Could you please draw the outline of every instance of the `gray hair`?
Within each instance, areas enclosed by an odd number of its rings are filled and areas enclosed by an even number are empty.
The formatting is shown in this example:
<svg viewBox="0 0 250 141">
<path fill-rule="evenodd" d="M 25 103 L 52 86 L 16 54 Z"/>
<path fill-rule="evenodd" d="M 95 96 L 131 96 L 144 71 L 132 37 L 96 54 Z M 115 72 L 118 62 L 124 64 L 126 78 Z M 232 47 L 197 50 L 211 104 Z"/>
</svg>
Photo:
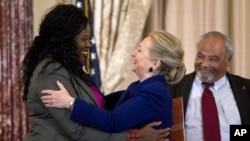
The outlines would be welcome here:
<svg viewBox="0 0 250 141">
<path fill-rule="evenodd" d="M 214 38 L 217 37 L 223 39 L 223 40 L 225 43 L 227 53 L 228 57 L 228 58 L 232 58 L 232 57 L 234 53 L 233 44 L 230 38 L 227 36 L 217 31 L 211 31 L 209 32 L 208 32 L 204 34 L 201 36 L 196 44 L 197 48 L 198 48 L 200 44 L 203 40 L 207 38 L 212 38 L 210 37 Z"/>
</svg>

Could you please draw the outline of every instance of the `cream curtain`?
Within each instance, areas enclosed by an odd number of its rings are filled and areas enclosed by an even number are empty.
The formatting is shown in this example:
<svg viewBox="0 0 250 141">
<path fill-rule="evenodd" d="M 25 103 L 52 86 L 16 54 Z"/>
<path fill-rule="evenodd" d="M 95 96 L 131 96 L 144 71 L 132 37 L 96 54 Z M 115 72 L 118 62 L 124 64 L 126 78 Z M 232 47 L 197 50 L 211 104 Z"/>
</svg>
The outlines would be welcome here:
<svg viewBox="0 0 250 141">
<path fill-rule="evenodd" d="M 93 10 L 94 18 L 94 30 L 95 38 L 99 60 L 100 66 L 102 85 L 102 91 L 106 94 L 119 89 L 123 89 L 127 87 L 127 83 L 131 83 L 129 82 L 137 77 L 133 74 L 130 74 L 131 53 L 134 48 L 138 45 L 141 39 L 145 25 L 148 14 L 152 5 L 153 0 L 90 0 L 91 6 Z M 75 4 L 76 0 L 58 0 L 58 3 L 70 3 Z M 129 77 L 129 79 L 125 79 Z"/>
<path fill-rule="evenodd" d="M 185 62 L 187 69 L 187 73 L 192 72 L 193 70 L 193 63 L 196 53 L 195 43 L 199 36 L 204 33 L 212 30 L 216 30 L 228 35 L 233 40 L 235 48 L 235 52 L 232 63 L 229 68 L 230 72 L 246 77 L 250 78 L 250 66 L 248 62 L 248 54 L 250 51 L 250 47 L 247 46 L 250 44 L 250 34 L 248 33 L 250 30 L 250 16 L 248 15 L 250 12 L 250 0 L 154 0 L 150 10 L 150 6 L 144 7 L 145 2 L 137 3 L 136 10 L 141 11 L 148 7 L 149 13 L 142 12 L 149 15 L 140 16 L 141 22 L 143 22 L 142 18 L 146 18 L 145 28 L 143 30 L 143 36 L 154 30 L 162 29 L 167 31 L 178 37 L 182 41 L 185 52 Z M 129 50 L 133 44 L 135 47 L 138 43 L 138 34 L 142 28 L 138 29 L 135 25 L 123 27 L 125 32 L 118 32 L 119 36 L 115 36 L 116 38 L 108 39 L 112 36 L 106 36 L 115 23 L 116 22 L 120 22 L 119 20 L 110 16 L 102 19 L 100 15 L 110 14 L 110 7 L 104 7 L 107 5 L 100 5 L 95 7 L 94 11 L 97 11 L 103 8 L 102 13 L 96 14 L 95 19 L 101 26 L 97 26 L 95 35 L 99 35 L 98 40 L 106 40 L 102 42 L 99 42 L 100 49 L 103 88 L 105 92 L 109 92 L 113 90 L 125 89 L 129 83 L 137 79 L 137 78 L 128 68 L 131 62 L 127 61 L 131 59 L 129 52 Z M 123 44 L 122 46 L 118 45 L 114 46 L 106 43 L 111 40 L 114 42 Z M 129 22 L 136 19 L 129 19 L 129 16 L 124 22 Z M 131 10 L 127 9 L 127 14 L 129 14 Z M 131 0 L 129 2 L 133 4 L 134 0 Z M 122 39 L 122 43 L 118 41 Z M 151 2 L 146 3 L 151 5 Z"/>
<path fill-rule="evenodd" d="M 176 36 L 182 41 L 185 52 L 185 62 L 188 73 L 193 71 L 193 63 L 196 53 L 195 43 L 201 34 L 212 30 L 216 30 L 228 35 L 233 40 L 234 44 L 235 53 L 229 69 L 230 72 L 240 75 L 244 77 L 250 78 L 250 66 L 248 62 L 248 52 L 250 52 L 250 47 L 247 46 L 250 44 L 250 34 L 247 32 L 250 31 L 250 16 L 248 15 L 250 12 L 250 0 L 121 0 L 90 0 L 93 6 L 96 41 L 100 60 L 100 65 L 102 80 L 102 87 L 104 92 L 108 93 L 115 90 L 125 89 L 132 81 L 137 80 L 137 76 L 132 72 L 130 70 L 131 57 L 130 53 L 134 47 L 136 47 L 144 36 L 152 31 L 161 29 L 169 32 Z"/>
<path fill-rule="evenodd" d="M 94 20 L 95 28 L 94 27 L 96 38 L 96 43 L 99 50 L 100 67 L 101 71 L 102 81 L 102 86 L 104 93 L 108 93 L 114 91 L 120 83 L 124 81 L 128 77 L 128 73 L 130 70 L 131 56 L 131 52 L 140 42 L 146 20 L 152 4 L 152 0 L 106 0 L 102 1 L 98 0 L 93 1 Z"/>
<path fill-rule="evenodd" d="M 164 0 L 157 0 L 159 1 L 154 1 L 154 5 L 152 10 L 147 24 L 150 25 L 157 25 L 153 27 L 149 26 L 150 30 L 155 30 L 160 28 L 166 30 L 175 35 L 182 41 L 185 52 L 185 62 L 188 72 L 193 71 L 193 63 L 189 63 L 194 61 L 196 51 L 195 48 L 195 43 L 199 36 L 204 33 L 212 30 L 216 30 L 228 35 L 233 40 L 235 48 L 235 52 L 229 71 L 236 74 L 241 75 L 245 77 L 250 77 L 250 67 L 246 60 L 248 60 L 247 56 L 250 49 L 247 45 L 250 43 L 250 35 L 248 32 L 250 29 L 248 25 L 250 24 L 250 20 L 249 16 L 250 10 L 248 7 L 250 6 L 250 0 L 168 0 L 167 2 Z M 150 20 L 151 21 L 157 21 L 165 24 L 162 26 L 158 26 L 162 24 L 151 24 Z M 158 20 L 156 15 L 162 15 L 164 20 L 162 21 Z"/>
<path fill-rule="evenodd" d="M 231 72 L 241 75 L 245 77 L 250 78 L 250 67 L 248 55 L 250 52 L 250 32 L 249 34 L 250 28 L 250 15 L 249 17 L 250 11 L 250 1 L 248 0 L 232 0 L 231 3 L 232 9 L 230 13 L 231 15 L 232 13 L 232 17 L 229 21 L 230 28 L 230 34 L 233 40 L 235 47 L 235 53 L 232 64 L 230 68 Z"/>
</svg>

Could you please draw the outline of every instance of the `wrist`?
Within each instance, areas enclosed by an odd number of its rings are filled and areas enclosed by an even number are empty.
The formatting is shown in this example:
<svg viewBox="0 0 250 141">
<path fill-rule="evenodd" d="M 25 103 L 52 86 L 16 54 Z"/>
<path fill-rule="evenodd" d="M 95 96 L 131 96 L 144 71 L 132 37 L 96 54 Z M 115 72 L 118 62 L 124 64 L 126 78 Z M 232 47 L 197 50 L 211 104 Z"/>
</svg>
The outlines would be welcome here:
<svg viewBox="0 0 250 141">
<path fill-rule="evenodd" d="M 75 99 L 74 97 L 69 103 L 68 108 L 68 109 L 72 111 L 74 105 Z"/>
<path fill-rule="evenodd" d="M 137 129 L 133 129 L 135 130 L 129 130 L 128 135 L 128 139 L 126 140 L 131 141 L 139 141 L 139 133 Z"/>
</svg>

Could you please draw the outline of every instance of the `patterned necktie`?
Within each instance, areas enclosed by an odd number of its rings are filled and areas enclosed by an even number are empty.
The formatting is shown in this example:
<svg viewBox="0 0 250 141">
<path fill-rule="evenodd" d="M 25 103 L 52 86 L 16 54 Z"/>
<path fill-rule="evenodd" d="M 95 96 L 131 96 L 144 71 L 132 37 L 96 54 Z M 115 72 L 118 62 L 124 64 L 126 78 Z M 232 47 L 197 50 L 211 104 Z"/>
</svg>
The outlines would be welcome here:
<svg viewBox="0 0 250 141">
<path fill-rule="evenodd" d="M 210 86 L 214 84 L 211 83 L 205 83 L 205 86 L 202 97 L 202 109 L 203 127 L 204 141 L 219 141 L 221 140 L 220 133 L 220 129 L 218 115 L 217 109 L 213 94 L 209 89 Z"/>
</svg>

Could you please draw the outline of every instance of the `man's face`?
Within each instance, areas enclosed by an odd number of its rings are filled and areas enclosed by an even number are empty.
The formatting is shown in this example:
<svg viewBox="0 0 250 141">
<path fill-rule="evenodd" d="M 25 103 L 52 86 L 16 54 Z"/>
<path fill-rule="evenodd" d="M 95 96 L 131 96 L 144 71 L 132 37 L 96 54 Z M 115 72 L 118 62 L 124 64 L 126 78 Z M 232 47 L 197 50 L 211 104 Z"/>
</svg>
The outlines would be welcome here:
<svg viewBox="0 0 250 141">
<path fill-rule="evenodd" d="M 206 82 L 214 82 L 218 80 L 223 76 L 226 74 L 230 59 L 227 55 L 226 48 L 224 40 L 218 37 L 210 37 L 202 40 L 197 49 L 197 54 L 195 60 L 194 67 L 195 65 L 195 70 L 197 74 L 201 81 Z"/>
</svg>

